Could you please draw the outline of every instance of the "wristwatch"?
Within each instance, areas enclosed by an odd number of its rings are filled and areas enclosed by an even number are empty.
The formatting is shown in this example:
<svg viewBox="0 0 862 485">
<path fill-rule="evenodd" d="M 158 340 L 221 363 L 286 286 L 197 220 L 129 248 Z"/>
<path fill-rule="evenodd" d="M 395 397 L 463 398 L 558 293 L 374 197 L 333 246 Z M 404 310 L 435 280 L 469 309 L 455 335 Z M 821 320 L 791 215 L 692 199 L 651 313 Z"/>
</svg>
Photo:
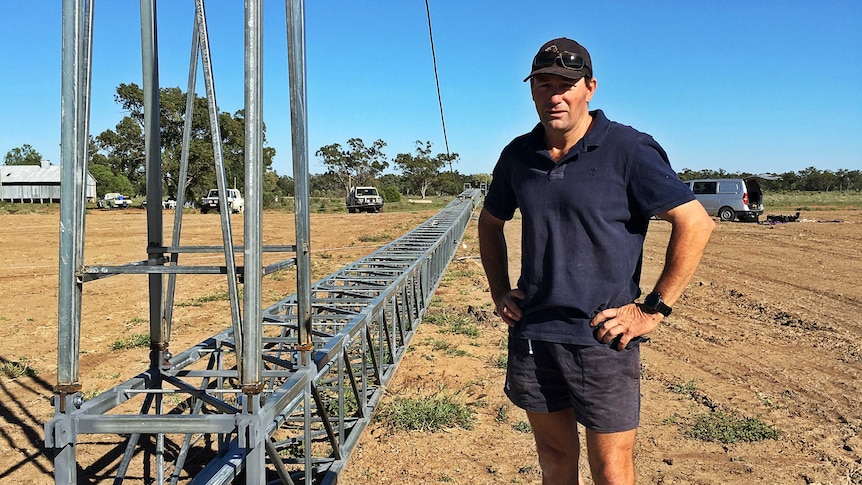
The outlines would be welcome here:
<svg viewBox="0 0 862 485">
<path fill-rule="evenodd" d="M 660 292 L 652 292 L 645 297 L 643 305 L 642 304 L 643 309 L 649 313 L 660 313 L 666 317 L 672 313 L 672 308 L 663 302 Z"/>
</svg>

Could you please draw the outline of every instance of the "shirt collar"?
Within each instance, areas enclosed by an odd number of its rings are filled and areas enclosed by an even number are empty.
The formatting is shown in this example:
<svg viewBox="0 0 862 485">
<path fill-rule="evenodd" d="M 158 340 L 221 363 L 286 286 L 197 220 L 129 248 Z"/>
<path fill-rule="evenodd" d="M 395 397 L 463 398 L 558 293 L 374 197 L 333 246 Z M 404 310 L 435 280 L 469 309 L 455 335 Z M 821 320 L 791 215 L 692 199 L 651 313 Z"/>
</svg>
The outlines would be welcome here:
<svg viewBox="0 0 862 485">
<path fill-rule="evenodd" d="M 577 154 L 593 150 L 602 144 L 607 136 L 608 131 L 610 126 L 610 122 L 601 109 L 589 111 L 593 119 L 591 128 L 583 138 L 576 144 L 572 148 L 560 162 L 562 162 Z M 544 127 L 538 122 L 528 137 L 529 146 L 532 151 L 539 152 L 547 151 L 544 139 Z"/>
</svg>

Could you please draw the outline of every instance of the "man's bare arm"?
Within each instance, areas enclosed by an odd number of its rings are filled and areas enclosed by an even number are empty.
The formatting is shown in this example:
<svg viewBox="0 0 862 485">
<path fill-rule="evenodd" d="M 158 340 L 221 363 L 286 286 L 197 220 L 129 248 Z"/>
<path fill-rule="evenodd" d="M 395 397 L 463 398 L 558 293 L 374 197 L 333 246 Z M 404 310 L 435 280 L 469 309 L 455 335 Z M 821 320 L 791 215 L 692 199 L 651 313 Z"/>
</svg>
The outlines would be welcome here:
<svg viewBox="0 0 862 485">
<path fill-rule="evenodd" d="M 672 224 L 672 230 L 666 253 L 665 265 L 661 274 L 654 287 L 654 291 L 660 292 L 665 303 L 671 306 L 677 301 L 692 278 L 701 260 L 707 244 L 716 224 L 697 200 L 681 205 L 659 216 Z"/>
<path fill-rule="evenodd" d="M 511 326 L 521 318 L 521 312 L 516 300 L 523 298 L 523 294 L 518 290 L 512 290 L 508 272 L 508 251 L 503 229 L 506 222 L 498 218 L 483 209 L 479 217 L 478 230 L 481 260 L 487 277 L 496 312 Z"/>
<path fill-rule="evenodd" d="M 672 224 L 672 230 L 666 253 L 665 266 L 652 291 L 659 292 L 667 305 L 672 306 L 680 297 L 696 271 L 715 225 L 715 223 L 697 200 L 681 205 L 659 216 Z M 664 315 L 657 313 L 648 313 L 639 306 L 633 303 L 617 308 L 609 308 L 598 313 L 591 321 L 591 325 L 598 328 L 596 335 L 601 342 L 609 343 L 619 336 L 618 350 L 624 349 L 631 339 L 647 334 L 658 326 Z"/>
</svg>

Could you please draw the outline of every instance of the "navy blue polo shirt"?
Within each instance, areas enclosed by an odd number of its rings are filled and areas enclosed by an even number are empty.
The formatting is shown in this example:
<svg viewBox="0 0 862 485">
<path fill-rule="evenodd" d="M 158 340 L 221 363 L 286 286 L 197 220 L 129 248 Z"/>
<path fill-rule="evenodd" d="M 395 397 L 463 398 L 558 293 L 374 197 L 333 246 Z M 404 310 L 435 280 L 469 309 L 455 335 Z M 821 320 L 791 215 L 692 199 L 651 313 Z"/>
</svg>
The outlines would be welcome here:
<svg viewBox="0 0 862 485">
<path fill-rule="evenodd" d="M 529 133 L 516 138 L 504 148 L 495 168 L 484 204 L 484 209 L 499 219 L 510 220 L 518 207 L 522 215 L 522 243 L 521 274 L 517 285 L 526 295 L 522 304 L 523 318 L 512 331 L 512 337 L 582 345 L 601 345 L 595 338 L 588 321 L 602 309 L 624 306 L 638 298 L 644 241 L 650 217 L 692 200 L 695 196 L 680 180 L 671 167 L 665 152 L 653 138 L 630 127 L 608 120 L 601 110 L 594 110 L 592 128 L 556 165 L 545 146 L 543 126 L 539 124 Z"/>
</svg>

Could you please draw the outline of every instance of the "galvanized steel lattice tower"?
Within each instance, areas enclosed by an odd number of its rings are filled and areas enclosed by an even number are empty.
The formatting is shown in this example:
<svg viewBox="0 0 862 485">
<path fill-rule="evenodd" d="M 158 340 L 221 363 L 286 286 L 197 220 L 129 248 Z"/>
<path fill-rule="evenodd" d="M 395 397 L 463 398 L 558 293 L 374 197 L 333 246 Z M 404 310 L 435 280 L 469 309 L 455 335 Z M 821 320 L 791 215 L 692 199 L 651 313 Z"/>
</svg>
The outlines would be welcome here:
<svg viewBox="0 0 862 485">
<path fill-rule="evenodd" d="M 245 0 L 245 205 L 243 245 L 234 244 L 229 211 L 220 211 L 221 245 L 187 246 L 180 240 L 196 75 L 201 61 L 221 207 L 226 207 L 226 182 L 204 0 L 196 0 L 177 204 L 170 244 L 164 241 L 160 153 L 158 47 L 156 0 L 140 0 L 147 194 L 147 243 L 145 260 L 120 265 L 84 264 L 84 234 L 93 15 L 93 0 L 63 0 L 62 35 L 61 163 L 63 172 L 60 221 L 58 369 L 53 418 L 46 426 L 46 447 L 54 452 L 55 483 L 77 483 L 81 475 L 122 483 L 126 481 L 217 483 L 333 483 L 394 372 L 469 221 L 481 191 L 469 189 L 424 224 L 372 254 L 315 283 L 311 283 L 304 39 L 304 1 L 286 0 L 293 168 L 295 183 L 295 245 L 263 245 L 262 0 Z M 79 366 L 83 284 L 118 275 L 147 278 L 150 340 L 148 369 L 87 401 L 82 397 Z M 180 274 L 227 275 L 231 327 L 174 356 L 170 350 L 174 296 Z M 118 435 L 116 462 L 99 461 L 82 469 L 76 453 L 85 435 Z M 262 276 L 290 268 L 296 269 L 297 293 L 263 309 Z M 216 253 L 225 260 L 221 265 L 180 264 L 182 255 Z M 264 266 L 264 252 L 288 253 L 294 256 Z"/>
</svg>

